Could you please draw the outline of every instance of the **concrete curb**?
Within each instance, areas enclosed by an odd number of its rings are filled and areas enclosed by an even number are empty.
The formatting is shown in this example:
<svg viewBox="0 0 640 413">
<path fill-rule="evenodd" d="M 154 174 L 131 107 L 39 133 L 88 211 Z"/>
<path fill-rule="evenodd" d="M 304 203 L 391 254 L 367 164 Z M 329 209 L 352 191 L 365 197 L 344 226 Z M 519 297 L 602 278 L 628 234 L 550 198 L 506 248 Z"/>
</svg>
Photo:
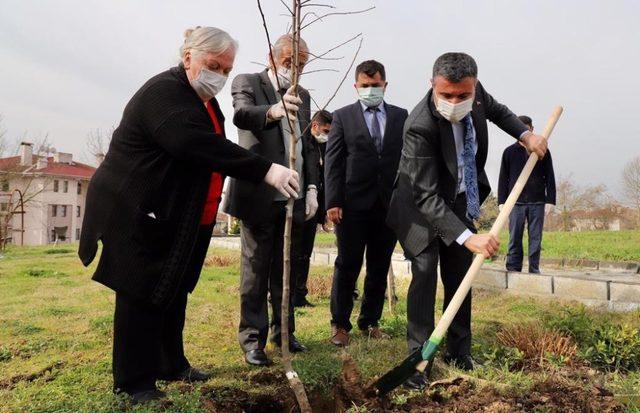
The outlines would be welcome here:
<svg viewBox="0 0 640 413">
<path fill-rule="evenodd" d="M 512 272 L 490 266 L 484 266 L 474 282 L 474 287 L 495 290 L 505 290 L 511 293 L 525 295 L 543 296 L 555 299 L 579 301 L 588 305 L 602 306 L 614 311 L 628 311 L 640 309 L 640 276 L 635 275 L 638 271 L 638 264 L 628 263 L 602 262 L 587 260 L 554 260 L 554 264 L 562 261 L 562 268 L 572 263 L 584 270 L 602 269 L 624 271 L 624 274 L 591 274 L 587 272 L 569 273 L 561 273 L 557 271 L 547 271 L 543 274 L 535 274 Z M 411 278 L 411 264 L 400 254 L 393 254 L 392 265 L 395 276 L 401 278 Z M 320 251 L 313 252 L 311 259 L 312 265 L 323 266 L 333 266 L 337 255 L 335 251 Z M 240 246 L 239 238 L 213 238 L 210 245 L 214 247 L 239 250 Z M 545 260 L 541 264 L 552 265 L 549 260 Z"/>
</svg>

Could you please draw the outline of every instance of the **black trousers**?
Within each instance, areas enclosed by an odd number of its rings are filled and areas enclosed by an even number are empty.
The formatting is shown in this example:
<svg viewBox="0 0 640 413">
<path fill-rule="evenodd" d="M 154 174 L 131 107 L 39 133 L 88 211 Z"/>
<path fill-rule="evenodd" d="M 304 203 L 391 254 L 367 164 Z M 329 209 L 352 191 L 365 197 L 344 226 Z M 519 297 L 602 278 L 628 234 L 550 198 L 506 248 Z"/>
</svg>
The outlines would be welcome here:
<svg viewBox="0 0 640 413">
<path fill-rule="evenodd" d="M 317 219 L 314 217 L 309 220 L 304 222 L 302 231 L 301 242 L 301 255 L 298 257 L 300 261 L 296 267 L 299 272 L 295 275 L 296 285 L 294 295 L 294 302 L 302 300 L 307 297 L 308 291 L 307 284 L 309 273 L 311 255 L 313 251 L 317 228 L 318 223 Z"/>
<path fill-rule="evenodd" d="M 190 290 L 197 282 L 210 242 L 212 226 L 202 226 L 199 231 L 197 241 L 179 290 L 171 304 L 164 311 L 141 302 L 121 293 L 116 292 L 114 323 L 113 366 L 114 390 L 130 393 L 153 389 L 157 379 L 181 372 L 190 366 L 184 354 L 183 341 L 183 332 L 187 299 Z"/>
<path fill-rule="evenodd" d="M 270 325 L 271 327 L 271 340 L 280 341 L 282 289 L 284 228 L 286 217 L 286 201 L 272 202 L 270 214 L 271 219 L 265 222 L 255 223 L 243 221 L 241 231 L 241 280 L 240 284 L 241 304 L 241 315 L 238 338 L 244 352 L 265 348 Z M 296 267 L 299 261 L 302 227 L 304 220 L 304 199 L 296 201 L 294 205 L 291 250 L 291 262 L 290 293 L 295 290 L 295 274 L 300 273 Z M 294 310 L 291 304 L 293 294 L 290 294 L 289 328 L 291 335 L 295 330 Z M 270 293 L 272 312 L 271 324 L 268 316 L 267 293 Z"/>
<path fill-rule="evenodd" d="M 357 323 L 360 329 L 365 329 L 371 326 L 377 326 L 381 317 L 385 299 L 385 293 L 387 285 L 387 276 L 392 254 L 397 240 L 395 234 L 385 223 L 387 211 L 381 204 L 377 204 L 368 211 L 353 211 L 343 210 L 343 218 L 341 223 L 336 226 L 338 253 L 335 263 L 330 304 L 332 317 L 331 324 L 349 331 L 352 327 L 350 319 L 353 308 L 353 294 L 362 265 L 366 247 L 366 275 L 360 313 Z"/>
<path fill-rule="evenodd" d="M 408 348 L 410 352 L 420 348 L 434 330 L 434 314 L 438 273 L 437 269 L 439 260 L 441 277 L 444 288 L 444 298 L 443 309 L 447 307 L 465 275 L 473 259 L 473 254 L 465 247 L 454 242 L 448 246 L 439 238 L 435 238 L 425 250 L 411 259 L 412 269 L 412 279 L 409 287 L 407 299 L 407 316 L 408 320 L 407 335 Z M 447 332 L 447 353 L 453 356 L 459 356 L 470 355 L 471 347 L 471 290 L 464 301 Z M 475 232 L 474 224 L 466 218 L 466 198 L 459 195 L 453 209 L 457 216 L 471 229 Z"/>
</svg>

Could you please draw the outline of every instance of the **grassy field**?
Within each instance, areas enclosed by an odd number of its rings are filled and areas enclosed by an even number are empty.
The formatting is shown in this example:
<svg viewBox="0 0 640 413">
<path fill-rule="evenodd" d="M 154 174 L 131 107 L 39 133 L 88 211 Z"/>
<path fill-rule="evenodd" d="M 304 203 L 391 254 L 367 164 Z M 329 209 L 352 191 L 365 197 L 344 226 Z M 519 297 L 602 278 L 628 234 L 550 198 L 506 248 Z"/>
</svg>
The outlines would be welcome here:
<svg viewBox="0 0 640 413">
<path fill-rule="evenodd" d="M 133 406 L 111 394 L 112 383 L 110 363 L 114 293 L 90 280 L 91 268 L 83 269 L 76 256 L 75 245 L 59 247 L 9 248 L 0 260 L 0 412 L 105 412 L 126 410 L 139 412 L 260 411 L 277 411 L 278 395 L 284 394 L 278 365 L 265 370 L 249 367 L 244 363 L 236 336 L 239 319 L 238 272 L 238 252 L 212 250 L 198 286 L 189 303 L 185 336 L 186 352 L 192 364 L 212 371 L 216 377 L 203 385 L 161 384 L 169 392 L 170 401 L 161 405 Z M 530 402 L 539 411 L 565 411 L 558 395 L 534 399 L 530 396 L 552 380 L 554 388 L 564 389 L 565 383 L 579 397 L 589 397 L 603 387 L 626 402 L 630 411 L 640 411 L 628 394 L 640 393 L 640 372 L 634 369 L 625 372 L 574 366 L 574 361 L 583 366 L 581 357 L 544 354 L 544 367 L 530 368 L 519 350 L 501 345 L 496 334 L 518 326 L 573 326 L 575 314 L 582 314 L 586 325 L 594 321 L 640 328 L 640 313 L 608 314 L 573 306 L 485 291 L 476 291 L 473 304 L 474 356 L 485 364 L 470 379 L 468 390 L 475 398 L 492 394 L 503 403 L 518 397 L 526 407 Z M 330 268 L 314 266 L 310 280 L 311 300 L 318 304 L 315 308 L 296 311 L 299 338 L 311 351 L 295 358 L 294 365 L 317 406 L 331 406 L 341 374 L 341 353 L 328 343 L 329 327 L 328 297 L 330 289 Z M 404 336 L 406 329 L 405 300 L 407 280 L 400 280 L 398 289 L 400 298 L 397 316 L 391 316 L 385 308 L 384 328 L 393 336 L 391 341 L 376 342 L 358 336 L 346 352 L 355 360 L 365 382 L 386 371 L 406 355 Z M 446 389 L 433 396 L 433 389 L 426 395 L 401 391 L 394 393 L 388 405 L 401 411 L 414 403 L 455 403 L 457 393 Z M 355 399 L 343 407 L 353 412 L 369 411 L 372 405 Z M 435 380 L 460 376 L 459 371 L 441 366 L 436 369 Z M 277 351 L 270 348 L 269 353 L 278 361 Z M 478 390 L 487 386 L 492 391 Z"/>
<path fill-rule="evenodd" d="M 636 230 L 626 231 L 596 231 L 574 232 L 543 232 L 542 256 L 550 258 L 588 259 L 602 261 L 617 261 L 640 262 L 640 231 Z M 328 248 L 335 247 L 335 235 L 331 233 L 319 233 L 316 238 L 316 246 Z M 500 241 L 500 254 L 506 254 L 508 242 L 508 232 L 501 232 Z M 525 233 L 524 242 L 526 252 L 527 238 Z"/>
</svg>

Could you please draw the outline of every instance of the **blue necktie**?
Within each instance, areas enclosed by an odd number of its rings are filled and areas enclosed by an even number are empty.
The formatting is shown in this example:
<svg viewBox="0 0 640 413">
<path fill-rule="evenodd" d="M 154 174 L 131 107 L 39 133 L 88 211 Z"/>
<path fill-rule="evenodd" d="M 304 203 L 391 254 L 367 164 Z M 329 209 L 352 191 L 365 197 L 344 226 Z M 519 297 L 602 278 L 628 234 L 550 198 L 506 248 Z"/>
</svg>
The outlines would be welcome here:
<svg viewBox="0 0 640 413">
<path fill-rule="evenodd" d="M 464 181 L 466 188 L 467 214 L 467 218 L 474 220 L 478 219 L 480 215 L 480 209 L 476 163 L 474 147 L 475 138 L 475 134 L 470 113 L 461 120 L 464 126 L 464 147 L 463 151 L 464 169 Z"/>
<path fill-rule="evenodd" d="M 374 144 L 379 155 L 382 151 L 382 135 L 379 120 L 378 122 L 377 113 L 381 110 L 377 107 L 370 107 L 366 110 L 372 114 L 371 125 L 371 135 Z"/>
</svg>

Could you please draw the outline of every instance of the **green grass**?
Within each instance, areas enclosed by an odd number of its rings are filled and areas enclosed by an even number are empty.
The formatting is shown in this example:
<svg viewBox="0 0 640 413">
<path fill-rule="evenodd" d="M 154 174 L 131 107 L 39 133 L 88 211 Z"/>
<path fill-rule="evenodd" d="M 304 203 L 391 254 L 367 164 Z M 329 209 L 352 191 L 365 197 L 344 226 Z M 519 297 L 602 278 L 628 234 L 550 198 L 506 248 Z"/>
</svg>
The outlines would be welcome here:
<svg viewBox="0 0 640 413">
<path fill-rule="evenodd" d="M 589 259 L 599 261 L 615 261 L 640 262 L 640 230 L 629 230 L 625 231 L 599 231 L 567 232 L 555 231 L 543 233 L 542 256 L 548 258 Z M 316 235 L 315 247 L 328 248 L 335 248 L 335 234 L 321 232 Z M 500 254 L 506 254 L 509 236 L 507 231 L 503 231 L 500 236 Z M 523 241 L 525 252 L 528 247 L 526 232 Z M 398 245 L 396 249 L 399 253 L 402 249 Z"/>
<path fill-rule="evenodd" d="M 112 395 L 111 357 L 114 293 L 89 279 L 93 269 L 81 267 L 73 245 L 53 254 L 50 247 L 9 247 L 0 261 L 0 412 L 106 412 L 119 410 L 122 401 Z M 203 410 L 201 397 L 207 389 L 241 389 L 253 394 L 274 392 L 273 385 L 258 385 L 263 370 L 247 367 L 236 339 L 239 320 L 238 252 L 213 249 L 210 254 L 229 257 L 226 267 L 205 267 L 198 286 L 189 301 L 184 339 L 187 356 L 193 365 L 212 371 L 215 377 L 203 386 L 162 385 L 170 394 L 171 406 L 161 407 L 157 405 L 128 407 L 129 411 L 144 412 L 166 411 L 175 412 L 197 412 Z M 310 297 L 318 306 L 296 311 L 297 335 L 312 351 L 295 357 L 294 365 L 309 392 L 330 398 L 341 369 L 340 352 L 328 343 L 329 317 L 327 290 Z M 482 361 L 486 349 L 495 345 L 495 333 L 501 326 L 547 319 L 549 315 L 561 313 L 564 307 L 560 304 L 492 292 L 476 291 L 473 304 L 474 355 Z M 406 355 L 406 301 L 407 280 L 398 280 L 398 314 L 392 317 L 386 310 L 382 323 L 393 339 L 385 342 L 373 342 L 357 336 L 348 351 L 357 363 L 366 381 L 385 372 Z M 534 373 L 505 371 L 498 363 L 491 362 L 475 375 L 491 382 L 509 386 L 515 391 L 524 391 L 537 379 Z M 638 372 L 628 374 L 609 374 L 605 379 L 610 389 L 628 395 L 639 381 Z M 640 326 L 640 312 L 610 316 L 589 310 L 592 317 L 609 317 L 615 322 Z M 330 277 L 331 268 L 313 266 L 311 279 Z M 280 373 L 278 353 L 270 347 L 268 351 L 277 363 L 267 371 Z M 456 375 L 455 371 L 446 369 L 438 372 L 438 378 Z M 352 318 L 357 317 L 358 304 Z M 441 307 L 440 293 L 437 307 Z"/>
</svg>

